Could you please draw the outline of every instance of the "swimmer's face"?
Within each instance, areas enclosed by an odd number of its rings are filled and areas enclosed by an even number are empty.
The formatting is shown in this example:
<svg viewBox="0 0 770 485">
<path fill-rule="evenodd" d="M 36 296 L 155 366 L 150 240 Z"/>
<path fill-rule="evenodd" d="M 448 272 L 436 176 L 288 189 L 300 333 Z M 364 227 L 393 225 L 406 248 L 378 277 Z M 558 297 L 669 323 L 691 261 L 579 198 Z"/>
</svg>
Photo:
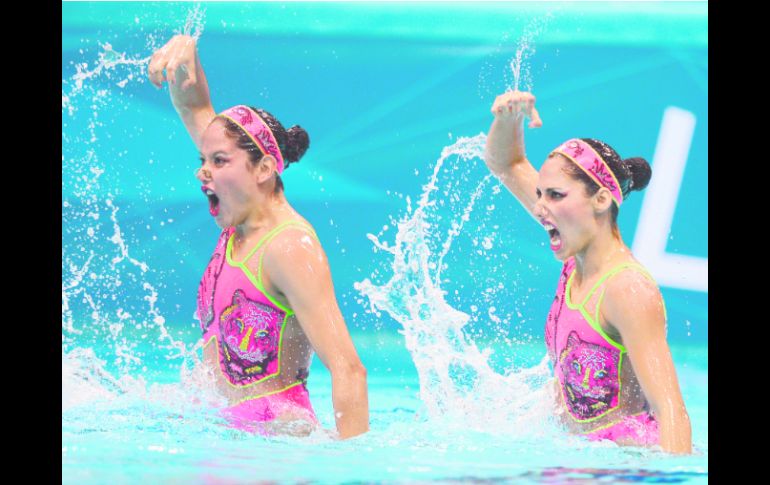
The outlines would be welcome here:
<svg viewBox="0 0 770 485">
<path fill-rule="evenodd" d="M 203 133 L 200 153 L 201 167 L 196 176 L 202 184 L 202 189 L 208 198 L 210 214 L 215 217 L 216 224 L 223 229 L 243 223 L 250 213 L 255 202 L 256 188 L 255 171 L 251 169 L 251 163 L 248 152 L 238 147 L 235 139 L 227 135 L 224 122 L 217 117 Z"/>
<path fill-rule="evenodd" d="M 565 172 L 566 166 L 572 162 L 557 154 L 548 158 L 540 169 L 537 190 L 538 199 L 534 207 L 534 214 L 547 230 L 551 248 L 558 259 L 563 261 L 581 251 L 589 244 L 596 232 L 596 216 L 591 199 L 587 194 L 583 183 Z"/>
</svg>

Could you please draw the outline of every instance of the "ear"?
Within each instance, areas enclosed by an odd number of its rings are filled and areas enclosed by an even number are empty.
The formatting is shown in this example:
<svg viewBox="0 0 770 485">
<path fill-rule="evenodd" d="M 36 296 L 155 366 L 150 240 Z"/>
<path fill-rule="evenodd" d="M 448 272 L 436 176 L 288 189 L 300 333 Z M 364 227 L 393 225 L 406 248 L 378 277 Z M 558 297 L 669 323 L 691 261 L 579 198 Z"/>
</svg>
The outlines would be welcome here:
<svg viewBox="0 0 770 485">
<path fill-rule="evenodd" d="M 260 184 L 264 183 L 270 179 L 277 170 L 277 162 L 275 158 L 271 155 L 264 155 L 258 164 L 256 168 L 257 179 L 257 183 Z"/>
<path fill-rule="evenodd" d="M 597 192 L 592 198 L 592 202 L 595 213 L 602 213 L 608 211 L 613 203 L 613 199 L 610 191 L 606 187 L 601 187 Z"/>
</svg>

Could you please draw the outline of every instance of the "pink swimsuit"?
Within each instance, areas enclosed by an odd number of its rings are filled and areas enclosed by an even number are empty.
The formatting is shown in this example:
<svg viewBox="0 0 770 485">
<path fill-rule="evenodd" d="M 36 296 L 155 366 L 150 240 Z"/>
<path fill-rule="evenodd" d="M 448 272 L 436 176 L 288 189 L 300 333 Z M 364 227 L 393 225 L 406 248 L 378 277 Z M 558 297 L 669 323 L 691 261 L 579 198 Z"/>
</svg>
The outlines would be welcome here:
<svg viewBox="0 0 770 485">
<path fill-rule="evenodd" d="M 608 336 L 599 325 L 599 309 L 604 293 L 600 294 L 594 316 L 588 313 L 585 307 L 598 287 L 610 277 L 626 268 L 634 268 L 650 278 L 641 266 L 633 263 L 623 263 L 603 275 L 580 304 L 574 304 L 570 299 L 569 293 L 575 268 L 574 258 L 570 258 L 564 264 L 556 294 L 546 322 L 545 337 L 548 353 L 561 388 L 562 402 L 571 418 L 577 423 L 591 423 L 611 413 L 622 414 L 617 412 L 620 407 L 621 372 L 626 354 L 625 347 Z M 646 411 L 635 415 L 622 416 L 608 425 L 601 426 L 584 434 L 590 439 L 629 440 L 642 445 L 658 444 L 659 440 L 658 424 L 650 412 Z"/>
<path fill-rule="evenodd" d="M 258 274 L 256 278 L 245 264 L 255 252 L 288 226 L 300 227 L 314 234 L 308 226 L 297 221 L 289 221 L 278 226 L 265 235 L 240 263 L 231 260 L 233 228 L 225 229 L 220 235 L 217 245 L 200 282 L 197 301 L 197 313 L 206 346 L 213 343 L 217 349 L 220 371 L 231 387 L 244 388 L 267 381 L 280 375 L 283 337 L 287 319 L 293 314 L 292 310 L 278 302 L 264 290 L 261 280 L 261 269 L 262 261 L 260 257 Z M 289 411 L 317 423 L 306 388 L 307 369 L 303 369 L 293 383 L 280 389 L 251 397 L 223 410 L 223 414 L 238 429 L 250 429 L 249 423 L 270 421 Z"/>
</svg>

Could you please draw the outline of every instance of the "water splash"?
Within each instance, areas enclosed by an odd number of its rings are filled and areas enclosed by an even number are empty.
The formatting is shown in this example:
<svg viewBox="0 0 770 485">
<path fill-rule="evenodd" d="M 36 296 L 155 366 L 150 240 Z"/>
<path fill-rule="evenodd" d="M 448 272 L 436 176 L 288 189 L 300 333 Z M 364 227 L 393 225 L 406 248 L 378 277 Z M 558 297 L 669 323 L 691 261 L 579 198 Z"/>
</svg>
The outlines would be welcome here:
<svg viewBox="0 0 770 485">
<path fill-rule="evenodd" d="M 515 91 L 522 90 L 531 92 L 534 86 L 532 78 L 532 66 L 530 62 L 531 57 L 536 53 L 536 39 L 544 33 L 551 21 L 555 18 L 561 7 L 557 5 L 542 16 L 535 17 L 528 21 L 516 43 L 516 49 L 514 54 L 507 62 L 507 69 L 503 71 L 502 76 L 506 91 Z M 496 81 L 500 79 L 500 75 L 494 74 L 497 70 L 497 62 L 490 61 L 486 62 L 479 75 L 479 92 L 483 98 L 482 91 L 486 91 L 486 95 L 497 95 L 501 90 L 497 87 L 491 86 L 487 79 Z M 511 34 L 507 33 L 502 36 L 501 42 L 497 49 L 497 55 L 502 50 L 510 45 Z"/>
<path fill-rule="evenodd" d="M 421 398 L 431 418 L 452 418 L 447 421 L 496 432 L 502 427 L 508 432 L 523 434 L 533 430 L 530 422 L 551 422 L 552 410 L 542 404 L 553 401 L 547 357 L 543 356 L 537 365 L 527 367 L 510 365 L 501 372 L 491 365 L 492 348 L 480 349 L 468 331 L 470 321 L 487 320 L 487 328 L 495 330 L 495 341 L 503 340 L 510 348 L 519 341 L 505 337 L 505 327 L 516 330 L 520 327 L 510 313 L 499 316 L 495 301 L 503 286 L 500 282 L 505 277 L 499 273 L 497 283 L 483 289 L 481 305 L 487 304 L 486 315 L 476 303 L 470 306 L 473 317 L 447 301 L 449 295 L 442 287 L 446 281 L 443 273 L 450 269 L 446 259 L 480 201 L 486 201 L 486 213 L 480 216 L 472 239 L 471 253 L 482 257 L 488 266 L 510 267 L 506 252 L 491 256 L 488 251 L 500 243 L 497 224 L 487 232 L 487 219 L 496 206 L 486 198 L 499 194 L 499 187 L 488 174 L 477 182 L 467 175 L 468 167 L 487 174 L 482 162 L 486 137 L 482 134 L 470 138 L 462 137 L 442 151 L 428 183 L 424 186 L 416 208 L 413 212 L 407 196 L 407 213 L 399 222 L 391 221 L 398 228 L 393 245 L 381 241 L 382 233 L 368 236 L 376 248 L 392 255 L 387 283 L 377 285 L 368 278 L 355 284 L 355 289 L 369 300 L 370 311 L 378 315 L 383 310 L 399 323 L 419 376 Z M 524 29 L 504 77 L 507 90 L 532 89 L 530 58 L 535 52 L 535 40 L 544 30 L 554 13 L 550 12 L 544 16 L 532 19 Z M 485 285 L 473 270 L 467 270 L 471 288 L 461 287 L 464 292 L 477 296 L 475 290 Z M 513 278 L 508 297 L 517 291 L 517 278 Z M 445 232 L 438 228 L 448 220 L 449 226 Z M 517 319 L 522 320 L 521 309 L 515 308 Z M 439 209 L 450 206 L 449 216 Z M 479 423 L 478 416 L 492 417 Z M 380 271 L 374 271 L 372 278 L 380 277 Z M 517 301 L 526 305 L 526 295 Z"/>
<path fill-rule="evenodd" d="M 550 11 L 541 17 L 534 17 L 524 30 L 517 47 L 514 57 L 510 60 L 509 64 L 513 78 L 512 82 L 506 74 L 505 78 L 506 82 L 513 91 L 518 91 L 523 77 L 525 91 L 533 91 L 533 85 L 531 69 L 531 65 L 528 61 L 536 53 L 536 40 L 538 36 L 542 34 L 553 19 L 558 8 L 554 11 Z"/>
<path fill-rule="evenodd" d="M 76 73 L 70 78 L 73 83 L 76 91 L 83 90 L 84 82 L 103 75 L 109 78 L 110 76 L 109 71 L 116 69 L 119 66 L 138 66 L 143 69 L 145 65 L 149 63 L 151 56 L 140 58 L 133 58 L 127 57 L 127 54 L 115 51 L 110 43 L 101 44 L 103 51 L 98 54 L 96 64 L 92 69 L 88 69 L 88 63 L 84 62 L 76 65 Z M 127 77 L 116 84 L 120 87 L 125 87 L 127 82 L 134 79 L 134 73 L 130 73 Z M 63 95 L 63 105 L 65 98 Z M 65 97 L 69 101 L 70 97 Z"/>
<path fill-rule="evenodd" d="M 158 302 L 159 283 L 148 264 L 137 256 L 120 221 L 121 208 L 117 202 L 122 189 L 115 170 L 107 171 L 107 166 L 123 165 L 116 160 L 130 158 L 130 152 L 111 142 L 102 145 L 101 138 L 113 138 L 115 129 L 108 129 L 120 118 L 120 112 L 131 109 L 132 91 L 127 86 L 146 83 L 146 70 L 159 35 L 151 34 L 145 36 L 148 52 L 141 54 L 116 51 L 109 42 L 101 43 L 96 59 L 73 63 L 75 73 L 62 81 L 62 225 L 62 368 L 77 369 L 66 376 L 69 389 L 78 389 L 82 386 L 99 390 L 89 394 L 107 396 L 125 387 L 125 379 L 138 369 L 146 370 L 145 362 L 151 353 L 156 360 L 159 354 L 168 361 L 198 362 L 196 348 L 188 349 L 184 342 L 170 333 Z M 198 3 L 189 10 L 181 32 L 199 38 L 203 31 L 204 11 Z"/>
<path fill-rule="evenodd" d="M 186 35 L 190 35 L 197 41 L 203 33 L 204 28 L 205 10 L 199 2 L 190 10 L 184 25 L 180 33 Z"/>
<path fill-rule="evenodd" d="M 77 109 L 77 98 L 85 94 L 90 94 L 97 97 L 106 95 L 107 91 L 96 88 L 108 82 L 122 89 L 130 82 L 135 83 L 146 83 L 146 72 L 152 55 L 130 54 L 116 51 L 108 41 L 100 45 L 102 51 L 97 54 L 97 58 L 91 68 L 89 62 L 81 62 L 74 65 L 76 72 L 68 79 L 62 80 L 62 111 L 66 109 L 69 116 L 73 116 Z M 174 32 L 191 36 L 197 41 L 203 33 L 204 28 L 205 10 L 200 4 L 196 4 L 188 12 L 187 17 L 182 28 Z M 149 52 L 154 52 L 158 47 L 156 39 L 164 37 L 156 34 L 148 34 L 146 47 Z"/>
<path fill-rule="evenodd" d="M 447 233 L 438 230 L 440 201 L 435 200 L 436 193 L 443 189 L 452 198 L 469 192 L 459 188 L 456 166 L 479 168 L 486 137 L 482 134 L 470 138 L 463 137 L 443 150 L 414 210 L 409 210 L 397 223 L 397 232 L 393 246 L 382 242 L 374 235 L 367 235 L 377 247 L 393 255 L 390 280 L 379 286 L 367 278 L 353 286 L 368 299 L 372 312 L 385 311 L 401 325 L 406 345 L 417 369 L 420 385 L 420 397 L 432 418 L 448 418 L 447 421 L 490 431 L 499 430 L 502 422 L 507 432 L 527 433 L 532 430 L 532 420 L 547 421 L 551 412 L 542 404 L 550 399 L 545 383 L 549 378 L 547 359 L 543 358 L 539 365 L 530 368 L 512 369 L 503 374 L 497 372 L 489 365 L 490 349 L 480 350 L 474 341 L 468 338 L 463 329 L 468 324 L 470 316 L 446 303 L 446 291 L 442 290 L 441 270 L 446 267 L 444 260 L 455 238 L 460 234 L 489 182 L 490 176 L 484 177 L 470 193 L 462 211 L 453 213 Z M 450 193 L 446 186 L 456 188 Z"/>
</svg>

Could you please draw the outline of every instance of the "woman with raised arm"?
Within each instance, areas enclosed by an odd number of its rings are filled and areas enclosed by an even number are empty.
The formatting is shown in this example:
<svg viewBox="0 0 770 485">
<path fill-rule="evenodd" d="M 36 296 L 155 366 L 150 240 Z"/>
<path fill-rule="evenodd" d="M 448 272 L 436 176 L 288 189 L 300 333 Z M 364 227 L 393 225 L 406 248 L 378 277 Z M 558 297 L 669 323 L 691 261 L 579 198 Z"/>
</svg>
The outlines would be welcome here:
<svg viewBox="0 0 770 485">
<path fill-rule="evenodd" d="M 366 375 L 336 301 L 328 261 L 312 226 L 286 201 L 280 176 L 290 163 L 297 162 L 309 146 L 309 136 L 299 125 L 286 130 L 277 119 L 265 110 L 240 104 L 216 113 L 211 103 L 208 85 L 197 52 L 195 38 L 178 34 L 153 55 L 148 69 L 151 82 L 158 88 L 167 80 L 173 104 L 199 150 L 201 165 L 196 174 L 209 205 L 209 212 L 222 231 L 198 288 L 197 313 L 204 339 L 203 362 L 211 369 L 219 392 L 229 400 L 223 414 L 235 427 L 265 433 L 297 432 L 297 422 L 304 433 L 318 425 L 305 384 L 314 350 L 331 373 L 333 406 L 339 438 L 348 438 L 368 431 L 369 423 Z"/>
<path fill-rule="evenodd" d="M 530 93 L 514 91 L 497 96 L 492 108 L 494 119 L 488 135 L 485 156 L 486 165 L 518 199 L 547 232 L 553 254 L 564 264 L 545 328 L 545 340 L 556 378 L 558 415 L 569 430 L 592 439 L 607 439 L 626 445 L 660 445 L 665 452 L 691 453 L 691 429 L 666 338 L 666 314 L 662 296 L 656 283 L 623 242 L 617 224 L 618 210 L 631 191 L 645 189 L 651 177 L 651 168 L 643 158 L 623 159 L 606 143 L 591 138 L 575 138 L 565 141 L 551 152 L 538 172 L 525 156 L 523 119 L 530 118 L 529 128 L 543 126 Z"/>
</svg>

